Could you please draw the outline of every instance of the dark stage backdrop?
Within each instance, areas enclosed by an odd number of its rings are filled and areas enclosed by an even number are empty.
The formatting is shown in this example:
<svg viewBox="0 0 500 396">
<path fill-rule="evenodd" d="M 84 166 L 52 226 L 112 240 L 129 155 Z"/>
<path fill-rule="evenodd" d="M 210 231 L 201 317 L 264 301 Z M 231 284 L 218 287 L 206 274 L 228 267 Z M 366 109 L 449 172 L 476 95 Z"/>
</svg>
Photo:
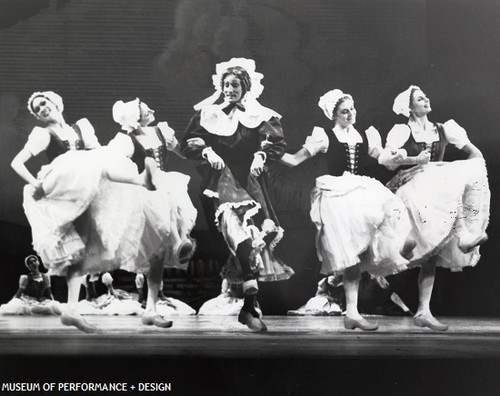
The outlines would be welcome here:
<svg viewBox="0 0 500 396">
<path fill-rule="evenodd" d="M 482 249 L 484 256 L 476 269 L 468 269 L 461 274 L 439 273 L 436 303 L 441 314 L 500 315 L 500 270 L 496 264 L 498 232 L 497 212 L 500 158 L 497 153 L 498 99 L 500 51 L 500 3 L 494 0 L 479 1 L 469 0 L 357 0 L 351 1 L 321 0 L 134 0 L 1 0 L 0 5 L 0 197 L 1 244 L 0 302 L 6 301 L 17 284 L 17 277 L 23 270 L 20 260 L 30 251 L 29 230 L 21 205 L 23 184 L 10 168 L 10 161 L 21 148 L 35 123 L 25 107 L 26 99 L 35 90 L 54 90 L 64 97 L 66 120 L 71 121 L 87 116 L 95 127 L 101 143 L 106 144 L 119 129 L 111 118 L 111 107 L 116 100 L 139 97 L 156 111 L 157 120 L 167 120 L 180 137 L 193 111 L 192 106 L 212 93 L 211 77 L 216 63 L 234 57 L 249 57 L 256 61 L 258 71 L 264 74 L 264 92 L 260 99 L 263 104 L 279 111 L 290 148 L 299 147 L 314 125 L 324 125 L 325 118 L 317 105 L 318 98 L 329 89 L 339 88 L 354 95 L 358 112 L 358 130 L 374 124 L 384 136 L 395 122 L 402 122 L 391 111 L 393 97 L 410 84 L 419 84 L 431 98 L 433 107 L 432 120 L 443 121 L 452 118 L 464 126 L 473 142 L 483 151 L 488 164 L 492 194 L 492 208 L 489 243 Z M 192 175 L 190 193 L 200 212 L 196 229 L 201 232 L 207 229 L 198 196 L 199 179 L 191 162 L 172 157 L 169 168 Z M 44 163 L 44 158 L 32 160 L 30 167 L 34 171 Z M 308 225 L 294 224 L 296 233 L 307 232 Z M 300 262 L 299 267 L 315 266 Z"/>
</svg>

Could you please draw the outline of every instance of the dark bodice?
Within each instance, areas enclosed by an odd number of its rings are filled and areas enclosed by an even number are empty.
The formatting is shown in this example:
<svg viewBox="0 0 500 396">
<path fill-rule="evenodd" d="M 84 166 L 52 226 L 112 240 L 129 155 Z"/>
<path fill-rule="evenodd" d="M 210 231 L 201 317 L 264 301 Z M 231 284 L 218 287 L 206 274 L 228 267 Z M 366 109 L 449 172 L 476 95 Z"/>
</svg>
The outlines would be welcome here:
<svg viewBox="0 0 500 396">
<path fill-rule="evenodd" d="M 326 155 L 327 166 L 329 175 L 340 176 L 346 171 L 355 174 L 376 177 L 376 171 L 379 166 L 376 160 L 369 156 L 368 151 L 368 146 L 367 142 L 364 138 L 362 142 L 351 146 L 346 143 L 343 143 L 339 141 L 334 133 L 331 129 L 326 129 L 325 131 L 329 139 L 329 146 Z"/>
<path fill-rule="evenodd" d="M 55 133 L 51 130 L 49 130 L 50 137 L 50 141 L 46 151 L 47 158 L 51 162 L 57 157 L 71 150 L 70 145 L 68 140 L 63 140 Z M 84 142 L 82 137 L 82 133 L 79 126 L 75 123 L 72 127 L 78 135 L 78 140 L 75 141 L 75 150 L 84 150 L 85 148 Z"/>
<path fill-rule="evenodd" d="M 286 144 L 284 138 L 280 121 L 277 117 L 272 117 L 269 121 L 265 121 L 255 128 L 249 128 L 239 123 L 236 131 L 231 136 L 221 136 L 210 133 L 203 128 L 200 124 L 200 113 L 198 112 L 192 119 L 188 126 L 184 137 L 181 143 L 182 154 L 191 159 L 202 159 L 201 155 L 203 148 L 191 149 L 187 147 L 186 140 L 190 138 L 199 137 L 205 141 L 206 147 L 211 147 L 224 161 L 231 171 L 236 180 L 243 186 L 246 186 L 251 164 L 254 158 L 254 154 L 259 151 L 265 152 L 267 156 L 266 163 L 268 164 L 278 159 L 283 155 Z M 267 139 L 273 143 L 261 149 L 261 142 Z"/>
<path fill-rule="evenodd" d="M 38 280 L 34 280 L 31 274 L 27 274 L 28 282 L 25 289 L 24 288 L 23 294 L 40 300 L 44 297 L 44 293 L 47 288 L 51 286 L 47 274 L 42 274 L 42 279 Z"/>
<path fill-rule="evenodd" d="M 155 131 L 162 144 L 155 148 L 149 149 L 145 149 L 142 145 L 138 140 L 136 136 L 137 131 L 132 131 L 129 135 L 131 138 L 134 145 L 134 152 L 131 159 L 137 166 L 140 173 L 144 170 L 144 161 L 147 156 L 154 159 L 158 168 L 163 171 L 167 171 L 167 162 L 168 154 L 167 145 L 165 140 L 159 128 L 155 127 Z"/>
<path fill-rule="evenodd" d="M 439 140 L 430 144 L 425 143 L 420 143 L 416 142 L 411 132 L 409 138 L 403 147 L 407 152 L 408 156 L 416 156 L 420 154 L 423 150 L 430 149 L 431 157 L 430 161 L 442 161 L 445 153 L 446 146 L 448 142 L 445 136 L 444 131 L 443 125 L 439 123 L 435 123 L 439 136 Z M 411 131 L 411 127 L 408 124 L 408 126 Z"/>
</svg>

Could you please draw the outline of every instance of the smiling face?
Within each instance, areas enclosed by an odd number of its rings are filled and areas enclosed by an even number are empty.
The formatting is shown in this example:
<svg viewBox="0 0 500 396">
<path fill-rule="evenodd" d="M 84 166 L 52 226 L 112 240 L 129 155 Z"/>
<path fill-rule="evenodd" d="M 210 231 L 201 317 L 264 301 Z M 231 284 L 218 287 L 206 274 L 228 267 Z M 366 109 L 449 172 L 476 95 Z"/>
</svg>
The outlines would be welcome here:
<svg viewBox="0 0 500 396">
<path fill-rule="evenodd" d="M 224 79 L 222 84 L 223 92 L 225 99 L 230 103 L 238 103 L 242 99 L 243 93 L 243 88 L 241 82 L 239 78 L 233 74 L 228 74 Z"/>
<path fill-rule="evenodd" d="M 60 116 L 60 112 L 55 104 L 43 96 L 39 96 L 34 98 L 31 104 L 32 109 L 38 119 L 44 122 L 49 123 L 57 120 L 58 116 Z"/>
<path fill-rule="evenodd" d="M 410 113 L 417 117 L 426 116 L 431 110 L 430 101 L 424 93 L 419 88 L 412 93 L 410 100 Z"/>
<path fill-rule="evenodd" d="M 155 120 L 154 111 L 148 107 L 148 105 L 142 102 L 139 102 L 140 116 L 139 122 L 141 126 L 146 126 L 153 122 Z"/>
<path fill-rule="evenodd" d="M 356 122 L 356 116 L 357 112 L 354 106 L 354 102 L 350 99 L 343 99 L 341 103 L 337 107 L 335 111 L 334 118 L 336 125 L 338 125 L 342 128 L 346 128 L 352 125 Z"/>
</svg>

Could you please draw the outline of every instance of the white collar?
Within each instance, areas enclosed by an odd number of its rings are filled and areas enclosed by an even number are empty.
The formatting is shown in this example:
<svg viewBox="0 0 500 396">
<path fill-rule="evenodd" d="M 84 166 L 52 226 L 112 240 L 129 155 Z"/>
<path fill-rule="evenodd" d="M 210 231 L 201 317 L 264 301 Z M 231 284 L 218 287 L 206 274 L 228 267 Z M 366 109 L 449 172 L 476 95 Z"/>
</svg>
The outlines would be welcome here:
<svg viewBox="0 0 500 396">
<path fill-rule="evenodd" d="M 354 145 L 358 143 L 363 143 L 363 138 L 355 128 L 351 126 L 345 129 L 342 129 L 336 126 L 332 130 L 339 142 L 344 143 L 350 145 Z"/>
<path fill-rule="evenodd" d="M 415 142 L 420 143 L 430 143 L 434 142 L 439 141 L 439 134 L 433 123 L 427 120 L 422 128 L 422 125 L 413 120 L 409 120 L 408 124 L 411 130 L 411 133 Z"/>
<path fill-rule="evenodd" d="M 229 114 L 225 114 L 223 109 L 227 107 L 228 103 L 207 105 L 201 109 L 200 118 L 200 125 L 212 134 L 220 136 L 231 136 L 236 132 L 239 123 L 250 129 L 258 127 L 263 121 L 268 121 L 273 117 L 281 118 L 281 116 L 273 110 L 263 106 L 256 100 L 246 100 L 243 104 L 245 111 L 242 111 L 236 107 L 231 110 Z"/>
</svg>

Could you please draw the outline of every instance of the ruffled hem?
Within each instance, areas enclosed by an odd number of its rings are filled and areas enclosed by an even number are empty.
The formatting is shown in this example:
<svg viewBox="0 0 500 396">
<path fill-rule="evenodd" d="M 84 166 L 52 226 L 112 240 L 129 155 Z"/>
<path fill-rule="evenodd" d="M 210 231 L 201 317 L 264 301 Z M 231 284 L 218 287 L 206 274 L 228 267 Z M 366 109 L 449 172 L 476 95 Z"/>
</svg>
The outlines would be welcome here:
<svg viewBox="0 0 500 396">
<path fill-rule="evenodd" d="M 406 209 L 403 203 L 377 180 L 368 177 L 348 174 L 340 177 L 324 177 L 312 193 L 311 218 L 317 229 L 316 242 L 318 257 L 322 263 L 321 273 L 326 275 L 342 273 L 347 268 L 360 264 L 360 269 L 375 275 L 388 275 L 400 272 L 407 268 L 408 260 L 401 256 L 401 252 L 411 228 Z M 342 187 L 343 179 L 347 179 L 346 188 Z"/>
<path fill-rule="evenodd" d="M 460 271 L 464 267 L 476 265 L 480 257 L 478 246 L 469 253 L 463 253 L 459 247 L 461 235 L 479 236 L 485 234 L 489 219 L 490 192 L 488 185 L 486 167 L 483 158 L 449 162 L 437 162 L 413 169 L 399 172 L 391 182 L 399 187 L 396 193 L 407 206 L 412 224 L 412 230 L 411 237 L 417 242 L 411 266 L 418 266 L 434 256 L 436 266 L 447 268 L 453 271 Z"/>
<path fill-rule="evenodd" d="M 238 315 L 242 308 L 243 307 L 244 299 L 242 298 L 229 297 L 222 294 L 214 298 L 205 302 L 200 308 L 197 315 L 204 316 L 202 315 L 211 316 L 233 316 Z"/>
<path fill-rule="evenodd" d="M 49 275 L 61 276 L 65 275 L 69 267 L 81 262 L 85 255 L 85 246 L 82 240 L 73 228 L 70 231 L 60 236 L 58 240 L 40 242 L 36 245 L 33 243 L 34 250 L 38 253 L 47 269 Z M 54 234 L 54 240 L 56 237 Z"/>
<path fill-rule="evenodd" d="M 60 315 L 62 311 L 62 305 L 58 301 L 46 299 L 41 301 L 29 296 L 24 295 L 19 298 L 13 298 L 7 303 L 0 306 L 0 315 Z"/>
</svg>

